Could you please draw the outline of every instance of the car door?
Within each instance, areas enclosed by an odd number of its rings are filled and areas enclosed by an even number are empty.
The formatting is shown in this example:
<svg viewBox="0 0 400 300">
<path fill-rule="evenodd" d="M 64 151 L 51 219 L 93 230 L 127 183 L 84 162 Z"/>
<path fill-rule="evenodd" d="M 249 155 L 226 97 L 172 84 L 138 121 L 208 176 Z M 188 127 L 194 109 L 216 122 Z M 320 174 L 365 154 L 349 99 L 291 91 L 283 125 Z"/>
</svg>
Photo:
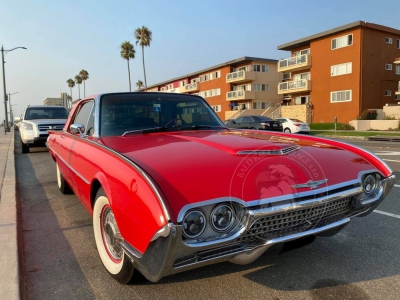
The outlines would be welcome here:
<svg viewBox="0 0 400 300">
<path fill-rule="evenodd" d="M 255 125 L 254 126 L 254 121 L 252 117 L 246 116 L 247 117 L 243 117 L 243 119 L 242 128 L 249 129 L 249 128 L 253 128 Z"/>
<path fill-rule="evenodd" d="M 72 146 L 71 151 L 71 158 L 70 162 L 71 168 L 71 180 L 72 184 L 75 188 L 74 190 L 80 200 L 81 199 L 84 205 L 89 207 L 91 204 L 84 200 L 87 199 L 88 191 L 90 188 L 90 183 L 87 179 L 91 178 L 92 165 L 90 162 L 92 159 L 93 151 L 90 149 L 94 146 L 90 141 L 96 129 L 94 123 L 94 100 L 90 100 L 81 104 L 81 106 L 78 110 L 73 119 L 72 124 L 83 124 L 85 137 L 83 137 L 78 133 L 73 135 L 75 141 Z"/>
<path fill-rule="evenodd" d="M 234 128 L 244 128 L 240 126 L 242 125 L 241 124 L 243 123 L 243 117 L 240 117 L 234 120 L 233 121 L 230 125 L 229 127 Z"/>
</svg>

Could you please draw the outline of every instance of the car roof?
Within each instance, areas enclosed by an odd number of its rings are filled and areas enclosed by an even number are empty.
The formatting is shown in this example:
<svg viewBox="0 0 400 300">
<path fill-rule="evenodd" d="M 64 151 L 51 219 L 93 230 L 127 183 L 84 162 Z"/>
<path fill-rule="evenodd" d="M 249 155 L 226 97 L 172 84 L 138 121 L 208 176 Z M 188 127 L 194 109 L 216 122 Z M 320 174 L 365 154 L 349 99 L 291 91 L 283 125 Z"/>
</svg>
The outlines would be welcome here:
<svg viewBox="0 0 400 300">
<path fill-rule="evenodd" d="M 66 109 L 65 108 L 64 106 L 59 106 L 43 105 L 31 105 L 26 108 L 41 108 L 45 107 L 56 108 L 62 108 Z"/>
</svg>

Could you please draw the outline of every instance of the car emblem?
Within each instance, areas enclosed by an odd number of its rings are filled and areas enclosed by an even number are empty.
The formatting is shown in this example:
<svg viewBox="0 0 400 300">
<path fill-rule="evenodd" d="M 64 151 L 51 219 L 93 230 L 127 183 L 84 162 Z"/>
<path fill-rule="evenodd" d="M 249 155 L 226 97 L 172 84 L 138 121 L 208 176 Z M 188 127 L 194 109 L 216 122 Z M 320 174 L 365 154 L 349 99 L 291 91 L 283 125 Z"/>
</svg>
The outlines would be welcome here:
<svg viewBox="0 0 400 300">
<path fill-rule="evenodd" d="M 316 181 L 310 180 L 306 183 L 302 184 L 292 185 L 293 188 L 297 188 L 310 187 L 311 189 L 315 189 L 316 188 L 320 185 L 325 183 L 329 180 L 327 179 L 323 179 Z"/>
<path fill-rule="evenodd" d="M 52 129 L 52 126 L 49 126 L 49 129 Z"/>
</svg>

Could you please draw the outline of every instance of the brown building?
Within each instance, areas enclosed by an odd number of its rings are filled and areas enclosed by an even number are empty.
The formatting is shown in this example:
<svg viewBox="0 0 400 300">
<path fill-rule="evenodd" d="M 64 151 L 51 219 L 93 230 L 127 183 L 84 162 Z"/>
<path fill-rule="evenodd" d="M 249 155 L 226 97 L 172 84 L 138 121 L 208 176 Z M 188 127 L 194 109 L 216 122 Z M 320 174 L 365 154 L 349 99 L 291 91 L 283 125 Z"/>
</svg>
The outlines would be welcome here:
<svg viewBox="0 0 400 300">
<path fill-rule="evenodd" d="M 291 57 L 278 61 L 278 72 L 282 72 L 284 81 L 278 84 L 278 94 L 282 95 L 284 105 L 308 104 L 312 109 L 312 122 L 333 122 L 335 116 L 339 122 L 348 122 L 356 118 L 366 109 L 381 109 L 387 103 L 397 103 L 400 99 L 400 95 L 395 93 L 398 89 L 400 77 L 400 65 L 393 65 L 393 59 L 400 56 L 400 30 L 362 21 L 358 21 L 278 46 L 278 50 L 291 51 Z"/>
<path fill-rule="evenodd" d="M 243 57 L 189 74 L 165 81 L 154 85 L 148 86 L 147 91 L 152 92 L 157 91 L 162 92 L 185 93 L 199 95 L 206 99 L 222 120 L 229 118 L 239 110 L 250 109 L 264 110 L 279 104 L 280 100 L 277 90 L 277 86 L 282 79 L 280 74 L 277 70 L 277 60 L 251 57 Z"/>
</svg>

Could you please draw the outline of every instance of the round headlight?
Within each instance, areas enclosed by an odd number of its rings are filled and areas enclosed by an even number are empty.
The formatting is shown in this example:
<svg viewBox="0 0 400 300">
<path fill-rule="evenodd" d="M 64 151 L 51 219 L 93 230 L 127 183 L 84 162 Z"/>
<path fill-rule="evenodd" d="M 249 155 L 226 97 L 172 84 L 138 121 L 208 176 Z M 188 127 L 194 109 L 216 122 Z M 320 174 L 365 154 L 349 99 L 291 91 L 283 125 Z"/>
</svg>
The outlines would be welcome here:
<svg viewBox="0 0 400 300">
<path fill-rule="evenodd" d="M 378 187 L 378 180 L 375 174 L 370 174 L 366 176 L 365 177 L 362 184 L 363 186 L 364 193 L 368 195 L 374 193 Z"/>
<path fill-rule="evenodd" d="M 200 236 L 204 231 L 206 227 L 206 220 L 204 214 L 200 211 L 196 210 L 192 210 L 194 211 L 191 211 L 184 217 L 183 222 L 183 234 L 188 238 L 196 238 Z"/>
<path fill-rule="evenodd" d="M 235 218 L 234 210 L 233 209 L 230 205 L 224 204 L 220 204 L 214 208 L 211 214 L 211 224 L 214 230 L 218 231 L 219 232 L 228 230 L 234 222 Z"/>
</svg>

